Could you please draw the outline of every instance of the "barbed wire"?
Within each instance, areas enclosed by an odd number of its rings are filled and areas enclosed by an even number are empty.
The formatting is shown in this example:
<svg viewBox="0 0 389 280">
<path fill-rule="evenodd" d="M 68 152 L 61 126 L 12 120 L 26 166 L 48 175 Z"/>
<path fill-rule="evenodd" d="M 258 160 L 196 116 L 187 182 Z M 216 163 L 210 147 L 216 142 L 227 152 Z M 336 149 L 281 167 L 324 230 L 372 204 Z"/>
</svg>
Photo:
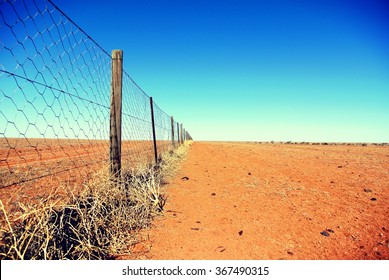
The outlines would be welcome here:
<svg viewBox="0 0 389 280">
<path fill-rule="evenodd" d="M 46 185 L 53 182 L 80 183 L 90 178 L 94 171 L 109 164 L 109 128 L 110 108 L 111 56 L 95 41 L 50 0 L 0 0 L 0 169 L 0 189 L 11 186 L 27 185 L 27 183 Z M 154 154 L 150 102 L 150 98 L 124 70 L 123 77 L 122 128 L 122 161 L 131 165 L 152 161 Z M 154 118 L 158 151 L 163 152 L 172 147 L 172 133 L 178 141 L 177 122 L 174 122 L 172 131 L 171 118 L 154 103 Z"/>
</svg>

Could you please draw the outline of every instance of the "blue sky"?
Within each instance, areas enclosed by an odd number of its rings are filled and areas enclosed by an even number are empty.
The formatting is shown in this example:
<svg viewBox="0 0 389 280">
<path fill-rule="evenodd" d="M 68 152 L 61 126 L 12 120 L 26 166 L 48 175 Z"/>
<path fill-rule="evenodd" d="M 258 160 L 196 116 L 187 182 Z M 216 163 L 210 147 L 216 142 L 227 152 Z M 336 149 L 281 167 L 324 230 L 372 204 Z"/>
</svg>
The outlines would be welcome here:
<svg viewBox="0 0 389 280">
<path fill-rule="evenodd" d="M 52 0 L 106 50 L 119 49 L 124 50 L 124 68 L 143 90 L 166 112 L 173 115 L 186 126 L 196 140 L 289 141 L 369 142 L 389 142 L 389 1 L 250 1 L 236 0 L 214 1 L 209 0 L 153 1 L 106 1 L 88 0 L 78 1 Z"/>
</svg>

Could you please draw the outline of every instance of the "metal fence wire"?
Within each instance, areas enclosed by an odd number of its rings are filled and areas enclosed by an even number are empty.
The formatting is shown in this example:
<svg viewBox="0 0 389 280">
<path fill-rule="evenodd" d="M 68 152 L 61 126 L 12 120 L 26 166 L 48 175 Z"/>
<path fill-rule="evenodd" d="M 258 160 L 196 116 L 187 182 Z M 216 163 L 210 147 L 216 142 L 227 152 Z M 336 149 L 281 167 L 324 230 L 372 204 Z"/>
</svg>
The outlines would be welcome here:
<svg viewBox="0 0 389 280">
<path fill-rule="evenodd" d="M 106 51 L 80 28 L 50 0 L 0 0 L 0 191 L 10 186 L 45 185 L 53 183 L 80 183 L 88 180 L 95 171 L 109 165 L 109 143 L 111 60 L 110 54 Z M 154 157 L 150 98 L 124 70 L 123 79 L 122 120 L 122 162 L 132 165 L 152 161 Z M 154 103 L 155 128 L 158 152 L 163 152 L 171 148 L 173 142 L 172 135 L 178 140 L 177 122 L 172 126 L 170 117 Z"/>
</svg>

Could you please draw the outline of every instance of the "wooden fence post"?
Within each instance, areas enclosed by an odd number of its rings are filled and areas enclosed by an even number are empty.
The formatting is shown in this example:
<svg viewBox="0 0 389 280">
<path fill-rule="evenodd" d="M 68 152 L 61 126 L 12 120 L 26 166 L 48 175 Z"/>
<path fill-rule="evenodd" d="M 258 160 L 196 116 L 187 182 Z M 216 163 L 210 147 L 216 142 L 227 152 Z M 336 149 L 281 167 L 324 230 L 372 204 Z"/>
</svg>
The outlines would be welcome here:
<svg viewBox="0 0 389 280">
<path fill-rule="evenodd" d="M 180 125 L 181 124 L 177 123 L 177 141 L 178 147 L 180 144 Z"/>
<path fill-rule="evenodd" d="M 179 123 L 177 123 L 177 144 L 179 145 L 180 144 L 179 131 Z"/>
<path fill-rule="evenodd" d="M 181 122 L 180 127 L 180 142 L 182 145 L 183 141 L 183 125 Z"/>
<path fill-rule="evenodd" d="M 153 137 L 154 151 L 155 159 L 155 163 L 158 164 L 158 158 L 157 147 L 156 138 L 155 127 L 154 112 L 153 105 L 153 101 L 152 97 L 150 97 L 150 101 L 151 115 L 152 127 Z"/>
<path fill-rule="evenodd" d="M 175 147 L 174 134 L 174 118 L 175 117 L 171 116 L 171 132 L 172 144 L 173 148 Z"/>
<path fill-rule="evenodd" d="M 112 50 L 111 86 L 110 107 L 110 174 L 117 179 L 121 178 L 120 177 L 121 169 L 121 146 L 122 104 L 122 74 L 123 54 L 123 50 Z"/>
</svg>

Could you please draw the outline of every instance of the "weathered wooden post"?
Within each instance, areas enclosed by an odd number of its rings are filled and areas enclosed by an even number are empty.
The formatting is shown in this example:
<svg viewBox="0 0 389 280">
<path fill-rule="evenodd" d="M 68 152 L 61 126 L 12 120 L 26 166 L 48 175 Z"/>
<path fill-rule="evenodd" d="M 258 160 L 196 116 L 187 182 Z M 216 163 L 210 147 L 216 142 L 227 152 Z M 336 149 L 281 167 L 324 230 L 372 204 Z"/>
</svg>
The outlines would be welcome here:
<svg viewBox="0 0 389 280">
<path fill-rule="evenodd" d="M 155 128 L 154 111 L 153 101 L 152 97 L 150 97 L 150 101 L 151 115 L 152 126 L 153 138 L 154 151 L 155 159 L 155 163 L 158 164 L 158 155 L 157 150 L 156 135 Z"/>
<path fill-rule="evenodd" d="M 174 134 L 174 118 L 175 117 L 171 116 L 171 133 L 172 145 L 173 149 L 175 147 Z"/>
<path fill-rule="evenodd" d="M 180 127 L 180 142 L 182 145 L 183 141 L 183 125 L 181 122 Z"/>
<path fill-rule="evenodd" d="M 179 123 L 177 123 L 177 140 L 178 146 L 180 143 L 180 134 Z"/>
<path fill-rule="evenodd" d="M 110 173 L 116 180 L 120 179 L 121 167 L 121 144 L 122 106 L 122 74 L 123 54 L 123 50 L 112 50 L 111 86 L 110 107 Z"/>
</svg>

